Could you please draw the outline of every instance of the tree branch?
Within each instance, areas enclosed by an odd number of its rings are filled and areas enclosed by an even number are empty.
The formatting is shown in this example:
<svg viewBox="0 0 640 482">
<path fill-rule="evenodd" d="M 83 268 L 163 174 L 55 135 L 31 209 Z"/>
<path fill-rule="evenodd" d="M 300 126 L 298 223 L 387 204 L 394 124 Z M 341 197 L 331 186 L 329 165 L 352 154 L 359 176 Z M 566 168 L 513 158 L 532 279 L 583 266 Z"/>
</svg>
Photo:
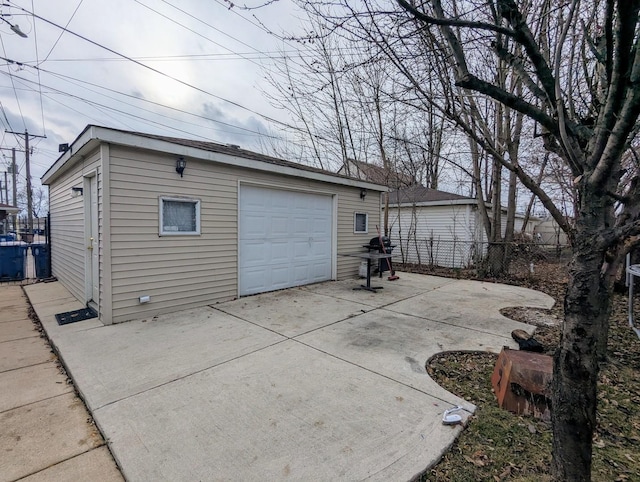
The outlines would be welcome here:
<svg viewBox="0 0 640 482">
<path fill-rule="evenodd" d="M 507 50 L 501 43 L 495 42 L 493 45 L 495 51 L 498 57 L 504 61 L 514 69 L 518 74 L 531 93 L 541 101 L 546 101 L 546 93 L 538 86 L 527 72 L 522 60 L 509 52 Z"/>
<path fill-rule="evenodd" d="M 510 171 L 514 172 L 525 187 L 529 189 L 541 202 L 558 224 L 563 231 L 568 234 L 570 238 L 573 237 L 573 229 L 562 212 L 558 209 L 553 201 L 540 185 L 525 172 L 519 164 L 513 163 L 506 160 L 500 152 L 484 138 L 480 137 L 461 117 L 450 112 L 444 112 L 453 121 L 471 138 L 480 146 L 494 157 L 499 163 Z"/>
<path fill-rule="evenodd" d="M 616 121 L 602 148 L 600 158 L 595 157 L 598 152 L 592 153 L 593 159 L 599 159 L 588 181 L 596 186 L 601 185 L 606 179 L 611 170 L 620 157 L 621 153 L 627 144 L 629 138 L 629 134 L 634 130 L 640 111 L 640 49 L 635 48 L 632 70 L 630 74 L 630 78 L 626 79 L 626 96 L 621 109 L 615 112 L 616 116 Z"/>
<path fill-rule="evenodd" d="M 612 62 L 612 67 L 606 66 L 612 69 L 607 96 L 594 130 L 593 141 L 588 162 L 590 166 L 595 167 L 600 174 L 592 178 L 592 182 L 596 182 L 606 170 L 603 161 L 603 154 L 610 141 L 610 135 L 619 121 L 618 115 L 628 101 L 625 101 L 625 94 L 629 97 L 627 91 L 631 64 L 634 70 L 638 68 L 638 60 L 637 51 L 632 47 L 635 35 L 635 29 L 638 18 L 638 0 L 617 2 L 617 12 L 613 12 L 613 8 L 607 8 L 606 15 L 617 16 L 617 23 L 612 39 L 607 39 L 615 44 L 615 58 L 606 62 Z M 606 18 L 605 25 L 612 23 L 614 18 Z M 606 45 L 608 52 L 613 47 Z M 609 163 L 610 157 L 605 155 L 607 161 Z"/>
<path fill-rule="evenodd" d="M 606 248 L 613 246 L 621 241 L 631 237 L 638 236 L 640 235 L 640 220 L 635 220 L 635 221 L 603 231 L 600 236 L 601 241 Z"/>
<path fill-rule="evenodd" d="M 497 25 L 484 22 L 478 22 L 439 18 L 430 16 L 422 12 L 405 0 L 397 0 L 398 4 L 417 19 L 427 24 L 441 26 L 448 26 L 466 28 L 485 30 L 503 34 L 512 37 L 516 36 L 514 31 Z"/>
<path fill-rule="evenodd" d="M 487 95 L 511 108 L 528 116 L 540 124 L 547 130 L 555 136 L 559 135 L 556 121 L 534 105 L 527 102 L 521 98 L 506 91 L 469 73 L 465 77 L 457 80 L 456 85 L 465 88 Z"/>
<path fill-rule="evenodd" d="M 540 49 L 522 14 L 519 10 L 514 0 L 498 0 L 502 16 L 509 22 L 514 32 L 514 37 L 524 48 L 535 69 L 537 75 L 542 87 L 546 94 L 551 107 L 555 108 L 556 104 L 555 85 L 555 81 L 552 71 Z"/>
</svg>

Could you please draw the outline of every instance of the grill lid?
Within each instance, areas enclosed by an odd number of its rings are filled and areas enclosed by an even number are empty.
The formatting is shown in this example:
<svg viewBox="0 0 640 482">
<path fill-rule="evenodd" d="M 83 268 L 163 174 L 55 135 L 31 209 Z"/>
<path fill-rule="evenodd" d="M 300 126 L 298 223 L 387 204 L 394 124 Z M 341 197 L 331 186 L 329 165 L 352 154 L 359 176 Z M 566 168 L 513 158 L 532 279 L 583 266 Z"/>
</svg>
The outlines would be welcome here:
<svg viewBox="0 0 640 482">
<path fill-rule="evenodd" d="M 380 245 L 380 238 L 378 237 L 373 237 L 369 242 L 369 246 L 373 248 L 378 248 Z M 382 236 L 382 241 L 385 247 L 387 247 L 391 245 L 391 243 L 390 239 L 386 236 Z"/>
</svg>

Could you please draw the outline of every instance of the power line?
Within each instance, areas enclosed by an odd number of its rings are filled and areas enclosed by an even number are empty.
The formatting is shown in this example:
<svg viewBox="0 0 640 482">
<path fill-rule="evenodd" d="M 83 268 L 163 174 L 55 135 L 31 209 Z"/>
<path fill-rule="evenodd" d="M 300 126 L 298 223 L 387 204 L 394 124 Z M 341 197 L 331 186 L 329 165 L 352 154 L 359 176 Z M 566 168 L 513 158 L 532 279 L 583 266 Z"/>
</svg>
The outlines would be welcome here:
<svg viewBox="0 0 640 482">
<path fill-rule="evenodd" d="M 261 132 L 228 123 L 208 117 L 197 114 L 139 97 L 86 81 L 74 78 L 69 76 L 31 65 L 26 65 L 10 59 L 0 57 L 11 64 L 16 64 L 38 70 L 49 74 L 71 83 L 73 81 L 86 84 L 139 101 L 147 103 L 212 122 L 238 130 L 244 131 L 252 135 L 272 137 Z M 127 113 L 95 102 L 71 93 L 63 91 L 54 87 L 45 85 L 46 88 L 63 95 L 66 95 L 86 103 L 92 104 L 111 109 L 120 113 L 128 114 Z M 80 86 L 90 91 L 108 98 L 117 102 L 124 103 L 129 106 L 133 105 L 130 103 L 126 103 L 110 96 L 105 95 L 83 86 Z M 176 119 L 139 107 L 135 107 L 147 112 L 174 120 Z M 31 80 L 20 77 L 15 78 L 21 81 L 28 83 L 35 83 Z"/>
<path fill-rule="evenodd" d="M 41 115 L 42 125 L 43 134 L 46 134 L 45 122 L 44 113 L 44 108 L 42 98 L 42 92 L 40 75 L 40 71 L 37 71 L 38 79 L 38 88 L 39 94 Z M 34 35 L 34 39 L 36 58 L 37 63 L 39 58 L 39 53 L 37 37 L 37 31 L 35 21 L 34 23 L 33 30 Z M 32 8 L 35 12 L 34 4 L 34 0 L 31 0 Z"/>
<path fill-rule="evenodd" d="M 184 130 L 156 121 L 121 110 L 108 105 L 102 104 L 68 92 L 43 84 L 43 87 L 49 89 L 54 93 L 69 97 L 84 103 L 107 115 L 119 123 L 124 125 L 130 130 L 137 130 L 122 121 L 111 116 L 102 109 L 105 109 L 135 119 L 143 123 L 160 127 L 164 130 L 177 132 L 193 137 L 193 132 Z M 235 130 L 247 131 L 247 135 L 256 135 L 262 138 L 270 138 L 276 140 L 282 140 L 282 138 L 265 132 L 261 132 L 230 124 L 210 118 L 140 98 L 104 87 L 50 71 L 40 68 L 43 72 L 60 77 L 64 80 L 70 79 L 81 83 L 85 83 L 144 102 L 150 103 L 165 108 L 228 126 Z M 77 110 L 67 103 L 61 102 L 47 94 L 42 94 L 48 99 L 83 116 L 92 117 Z M 175 121 L 177 119 L 139 107 L 135 107 L 144 111 Z M 22 83 L 35 84 L 32 80 L 15 76 L 16 80 Z M 303 148 L 309 147 L 290 139 L 286 143 Z M 316 139 L 326 142 L 335 142 L 320 135 L 315 135 Z M 89 89 L 88 90 L 118 102 L 122 101 Z M 205 136 L 196 136 L 205 140 L 215 141 L 216 140 Z M 207 129 L 210 127 L 189 123 L 197 127 Z M 237 132 L 221 131 L 231 134 L 237 135 L 242 133 Z M 11 59 L 3 59 L 14 63 Z M 25 66 L 32 68 L 38 68 L 34 66 Z M 129 102 L 127 106 L 133 106 Z M 180 121 L 181 125 L 186 122 Z"/>
<path fill-rule="evenodd" d="M 239 54 L 219 43 L 183 24 L 143 3 L 139 0 L 133 0 L 133 1 L 146 8 L 158 15 L 208 41 L 234 54 L 238 55 L 242 58 L 262 68 L 264 67 L 252 60 Z M 259 50 L 244 42 L 211 25 L 183 10 L 175 6 L 164 0 L 162 0 L 164 3 L 197 21 L 243 45 L 259 53 Z"/>
<path fill-rule="evenodd" d="M 63 30 L 58 37 L 41 63 L 42 63 L 46 62 L 64 34 L 65 30 Z M 84 0 L 80 0 L 74 11 L 71 16 L 67 22 L 65 26 L 65 29 L 67 28 L 73 19 L 78 10 L 82 4 Z M 33 8 L 33 2 L 32 4 L 32 10 Z M 40 62 L 39 64 L 36 65 L 40 65 Z"/>
<path fill-rule="evenodd" d="M 249 108 L 239 103 L 214 94 L 206 90 L 184 81 L 134 59 L 128 56 L 79 34 L 57 24 L 47 19 L 25 9 L 19 6 L 15 5 L 15 7 L 24 12 L 51 25 L 61 29 L 68 33 L 96 46 L 123 58 L 128 60 L 137 65 L 180 84 L 200 92 L 254 114 L 272 123 L 294 130 L 301 130 L 301 129 L 278 120 Z"/>
<path fill-rule="evenodd" d="M 119 114 L 127 116 L 147 124 L 151 124 L 184 134 L 193 135 L 193 133 L 188 131 L 140 116 L 97 102 L 48 86 L 45 87 L 57 93 L 82 102 L 93 107 L 102 112 L 99 108 L 104 108 Z M 63 104 L 50 96 L 45 94 L 42 95 L 47 98 L 81 114 L 81 113 L 66 104 Z M 28 79 L 17 78 L 24 82 L 34 83 Z M 135 130 L 135 129 L 121 121 L 129 130 Z M 199 136 L 197 136 L 203 138 L 205 137 Z"/>
<path fill-rule="evenodd" d="M 140 61 L 152 61 L 157 62 L 162 61 L 166 62 L 177 61 L 216 61 L 239 60 L 282 60 L 288 58 L 290 54 L 295 53 L 299 58 L 313 57 L 313 53 L 303 54 L 299 51 L 294 51 L 290 50 L 284 51 L 270 51 L 253 53 L 251 52 L 236 52 L 231 50 L 227 53 L 187 54 L 175 55 L 132 57 L 132 59 Z M 56 58 L 47 60 L 48 63 L 55 62 L 120 62 L 129 60 L 119 57 L 107 57 L 79 58 Z M 25 64 L 31 64 L 35 61 L 24 61 Z M 261 68 L 265 67 L 260 65 Z"/>
<path fill-rule="evenodd" d="M 1 110 L 4 121 L 6 121 L 6 124 L 9 130 L 13 130 L 10 122 L 5 111 L 4 106 L 0 100 L 0 110 Z M 4 142 L 4 135 L 3 133 L 3 138 L 2 142 Z"/>
<path fill-rule="evenodd" d="M 10 71 L 10 67 L 8 65 L 7 67 L 7 72 L 10 78 L 12 85 L 16 101 L 20 115 L 22 119 L 23 125 L 26 129 L 26 123 L 24 117 L 15 86 L 14 79 L 13 81 L 13 76 Z M 3 52 L 5 56 L 7 55 L 3 40 L 1 36 L 0 37 L 0 43 L 2 47 Z M 4 113 L 4 108 L 3 111 Z"/>
</svg>

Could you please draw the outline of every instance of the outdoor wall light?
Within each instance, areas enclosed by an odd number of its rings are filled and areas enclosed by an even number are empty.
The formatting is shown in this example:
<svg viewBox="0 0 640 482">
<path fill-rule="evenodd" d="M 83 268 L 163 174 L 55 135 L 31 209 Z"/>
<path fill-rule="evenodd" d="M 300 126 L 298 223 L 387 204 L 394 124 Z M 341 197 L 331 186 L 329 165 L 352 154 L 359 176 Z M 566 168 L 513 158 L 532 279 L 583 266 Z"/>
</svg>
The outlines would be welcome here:
<svg viewBox="0 0 640 482">
<path fill-rule="evenodd" d="M 81 187 L 72 187 L 71 190 L 71 196 L 74 197 L 79 197 L 83 195 L 83 188 Z"/>
<path fill-rule="evenodd" d="M 183 177 L 183 173 L 186 166 L 186 161 L 183 157 L 179 157 L 177 160 L 176 165 L 176 172 L 180 174 L 181 177 Z"/>
<path fill-rule="evenodd" d="M 363 200 L 364 200 L 367 194 L 367 190 L 363 188 L 360 192 L 360 199 Z"/>
</svg>

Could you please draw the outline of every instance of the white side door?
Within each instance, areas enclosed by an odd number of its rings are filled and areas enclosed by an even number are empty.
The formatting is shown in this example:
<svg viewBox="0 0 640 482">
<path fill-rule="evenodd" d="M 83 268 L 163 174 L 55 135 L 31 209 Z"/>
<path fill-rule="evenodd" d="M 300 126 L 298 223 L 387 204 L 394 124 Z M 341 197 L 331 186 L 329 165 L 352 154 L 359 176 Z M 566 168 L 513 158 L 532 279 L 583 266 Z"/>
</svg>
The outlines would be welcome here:
<svg viewBox="0 0 640 482">
<path fill-rule="evenodd" d="M 86 177 L 84 182 L 85 224 L 85 243 L 86 247 L 85 268 L 85 282 L 87 302 L 97 308 L 99 303 L 99 254 L 98 231 L 98 199 L 97 176 L 95 175 L 90 177 Z"/>
</svg>

